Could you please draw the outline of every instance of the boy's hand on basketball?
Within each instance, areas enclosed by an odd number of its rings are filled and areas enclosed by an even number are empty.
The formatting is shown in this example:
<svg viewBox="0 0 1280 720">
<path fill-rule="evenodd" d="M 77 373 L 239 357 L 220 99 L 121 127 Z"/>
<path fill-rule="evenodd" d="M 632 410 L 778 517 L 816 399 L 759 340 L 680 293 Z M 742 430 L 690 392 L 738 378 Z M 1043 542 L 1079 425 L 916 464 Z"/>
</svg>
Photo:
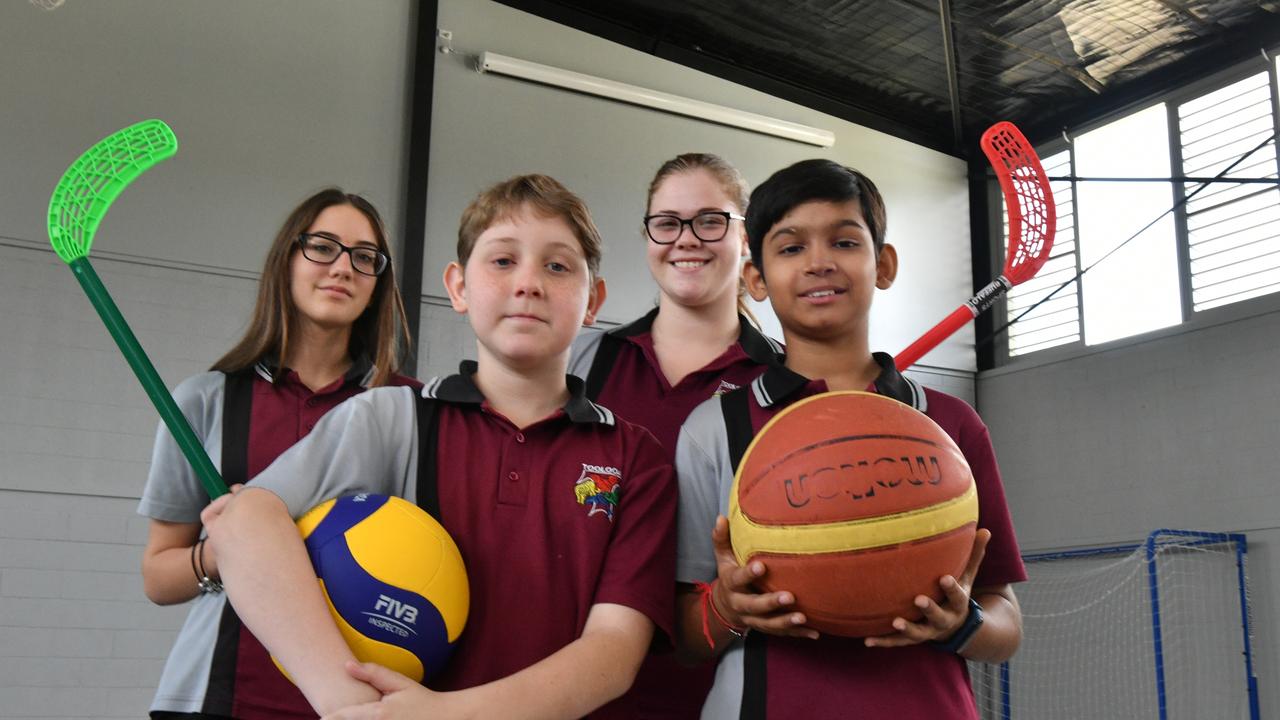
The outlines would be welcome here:
<svg viewBox="0 0 1280 720">
<path fill-rule="evenodd" d="M 728 522 L 724 516 L 719 516 L 712 533 L 718 568 L 718 581 L 713 584 L 709 602 L 714 603 L 714 608 L 729 624 L 771 634 L 816 639 L 819 633 L 806 625 L 805 614 L 788 609 L 796 602 L 792 593 L 785 591 L 761 593 L 752 584 L 768 572 L 763 562 L 756 560 L 745 566 L 739 565 L 731 546 Z"/>
<path fill-rule="evenodd" d="M 894 619 L 893 626 L 897 632 L 881 636 L 865 638 L 865 644 L 869 647 L 897 647 L 933 641 L 944 641 L 961 628 L 970 612 L 969 603 L 971 590 L 991 535 L 990 530 L 978 529 L 969 560 L 959 580 L 947 574 L 938 581 L 944 595 L 943 603 L 939 604 L 927 596 L 921 595 L 916 597 L 914 602 L 924 615 L 920 622 L 912 622 L 900 617 Z"/>
</svg>

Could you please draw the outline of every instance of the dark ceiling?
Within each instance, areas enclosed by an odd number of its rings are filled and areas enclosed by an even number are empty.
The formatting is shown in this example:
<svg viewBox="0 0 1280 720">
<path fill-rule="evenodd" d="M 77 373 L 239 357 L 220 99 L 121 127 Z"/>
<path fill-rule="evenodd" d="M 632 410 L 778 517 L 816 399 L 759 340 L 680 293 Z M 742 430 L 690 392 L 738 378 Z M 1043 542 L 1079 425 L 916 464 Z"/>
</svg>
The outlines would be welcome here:
<svg viewBox="0 0 1280 720">
<path fill-rule="evenodd" d="M 1280 0 L 801 0 L 498 0 L 503 3 L 638 49 L 963 158 L 971 155 L 983 130 L 998 120 L 1011 120 L 1035 143 L 1150 96 L 1207 75 L 1280 46 Z"/>
</svg>

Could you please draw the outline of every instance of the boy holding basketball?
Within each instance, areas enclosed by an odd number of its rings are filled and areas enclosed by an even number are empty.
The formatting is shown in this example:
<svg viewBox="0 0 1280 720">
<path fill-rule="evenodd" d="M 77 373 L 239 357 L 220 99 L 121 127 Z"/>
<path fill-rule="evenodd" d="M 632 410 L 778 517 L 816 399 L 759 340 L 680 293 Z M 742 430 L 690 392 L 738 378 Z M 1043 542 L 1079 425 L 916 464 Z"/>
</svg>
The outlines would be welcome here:
<svg viewBox="0 0 1280 720">
<path fill-rule="evenodd" d="M 592 323 L 606 293 L 597 275 L 601 240 L 583 202 L 551 178 L 536 175 L 513 178 L 480 194 L 462 215 L 457 261 L 449 264 L 444 279 L 454 310 L 467 315 L 477 337 L 478 363 L 465 362 L 459 374 L 428 382 L 419 397 L 408 389 L 375 390 L 332 410 L 306 438 L 231 500 L 215 502 L 205 514 L 227 592 L 238 613 L 289 672 L 316 710 L 334 717 L 582 717 L 627 690 L 657 629 L 670 634 L 674 549 L 675 479 L 670 463 L 654 437 L 586 399 L 581 381 L 565 375 L 571 343 L 581 325 Z M 327 498 L 360 492 L 395 494 L 414 500 L 437 516 L 460 547 L 472 589 L 470 619 L 442 676 L 431 680 L 432 691 L 382 667 L 355 664 L 330 616 L 292 519 Z M 584 478 L 609 491 L 584 494 Z"/>
<path fill-rule="evenodd" d="M 759 301 L 767 296 L 782 325 L 787 352 L 785 366 L 771 368 L 751 385 L 705 402 L 692 413 L 681 430 L 676 459 L 680 488 L 677 553 L 677 645 L 686 659 L 718 661 L 716 682 L 702 710 L 705 718 L 893 717 L 897 720 L 978 717 L 964 659 L 998 662 L 1011 657 L 1021 640 L 1021 615 L 1010 584 L 1025 579 L 989 437 L 975 411 L 959 399 L 923 387 L 899 374 L 890 356 L 869 351 L 869 312 L 875 289 L 888 289 L 898 272 L 896 250 L 884 242 L 884 203 L 873 183 L 859 172 L 826 160 L 810 160 L 782 169 L 755 190 L 748 206 L 746 225 L 751 256 L 744 271 L 750 293 Z M 741 568 L 732 554 L 726 517 L 735 468 L 752 437 L 774 414 L 800 399 L 829 390 L 865 390 L 870 388 L 925 412 L 957 442 L 971 467 L 979 496 L 979 531 L 968 566 L 959 578 L 941 577 L 942 604 L 923 596 L 914 599 L 924 617 L 918 622 L 895 618 L 893 634 L 869 638 L 820 637 L 792 607 L 796 596 L 787 590 L 760 594 L 752 582 L 768 574 L 768 563 L 756 560 Z"/>
</svg>

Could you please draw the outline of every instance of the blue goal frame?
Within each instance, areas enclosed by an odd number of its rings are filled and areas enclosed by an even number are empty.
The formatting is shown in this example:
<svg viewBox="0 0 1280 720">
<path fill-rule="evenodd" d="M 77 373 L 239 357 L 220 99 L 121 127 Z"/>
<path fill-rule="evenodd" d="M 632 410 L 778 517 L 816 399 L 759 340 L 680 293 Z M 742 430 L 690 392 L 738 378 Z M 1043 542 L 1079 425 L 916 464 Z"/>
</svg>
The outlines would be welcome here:
<svg viewBox="0 0 1280 720">
<path fill-rule="evenodd" d="M 1246 535 L 1239 533 L 1221 533 L 1168 529 L 1159 529 L 1150 533 L 1144 542 L 1087 549 L 1027 554 L 1022 557 L 1025 562 L 1055 560 L 1106 555 L 1129 554 L 1143 548 L 1146 554 L 1149 595 L 1151 599 L 1154 660 L 1158 698 L 1159 720 L 1168 720 L 1166 696 L 1159 588 L 1155 561 L 1158 549 L 1163 545 L 1176 543 L 1185 546 L 1195 546 L 1217 544 L 1232 544 L 1236 550 L 1237 586 L 1240 605 L 1246 685 L 1251 720 L 1260 720 L 1260 712 L 1257 679 L 1253 669 L 1251 639 L 1251 615 L 1246 580 L 1245 564 L 1247 551 Z M 999 666 L 1001 720 L 1012 720 L 1011 696 L 1012 692 L 1008 660 Z"/>
</svg>

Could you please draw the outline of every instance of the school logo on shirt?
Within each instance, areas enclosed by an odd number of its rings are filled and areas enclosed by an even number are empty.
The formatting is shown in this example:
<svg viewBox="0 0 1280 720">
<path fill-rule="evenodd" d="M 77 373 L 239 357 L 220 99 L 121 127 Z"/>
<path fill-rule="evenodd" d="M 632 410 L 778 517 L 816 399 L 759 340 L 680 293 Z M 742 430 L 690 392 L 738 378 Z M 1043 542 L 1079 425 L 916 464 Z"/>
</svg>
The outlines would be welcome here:
<svg viewBox="0 0 1280 720">
<path fill-rule="evenodd" d="M 605 514 L 611 523 L 622 492 L 622 476 L 620 470 L 614 467 L 593 465 L 584 463 L 582 472 L 574 486 L 577 503 L 588 508 L 588 517 L 597 514 Z"/>
<path fill-rule="evenodd" d="M 713 397 L 717 397 L 734 390 L 737 390 L 740 386 L 722 379 L 717 389 L 713 394 Z"/>
</svg>

